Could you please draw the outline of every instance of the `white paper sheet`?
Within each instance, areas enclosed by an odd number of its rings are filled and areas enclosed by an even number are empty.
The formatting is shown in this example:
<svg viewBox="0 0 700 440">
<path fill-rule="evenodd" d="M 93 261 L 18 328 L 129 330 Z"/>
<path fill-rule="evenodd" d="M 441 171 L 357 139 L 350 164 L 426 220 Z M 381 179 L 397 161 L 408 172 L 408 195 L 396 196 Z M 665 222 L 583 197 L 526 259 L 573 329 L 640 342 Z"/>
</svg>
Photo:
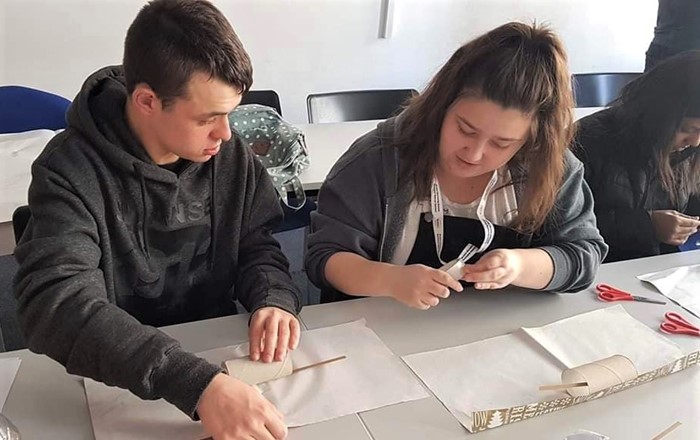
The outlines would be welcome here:
<svg viewBox="0 0 700 440">
<path fill-rule="evenodd" d="M 19 368 L 21 361 L 19 358 L 7 358 L 5 359 L 0 359 L 0 411 L 3 408 Z"/>
<path fill-rule="evenodd" d="M 494 408 L 504 408 L 542 400 L 550 396 L 544 395 L 538 389 L 538 385 L 560 383 L 561 366 L 548 353 L 533 343 L 528 336 L 521 332 L 497 337 L 461 346 L 405 356 L 402 358 L 467 430 L 471 425 L 471 413 Z"/>
<path fill-rule="evenodd" d="M 621 353 L 634 361 L 640 374 L 655 369 L 682 357 L 684 353 L 676 344 L 628 315 L 621 305 L 574 316 L 539 328 L 521 329 L 513 333 L 457 347 L 404 356 L 404 360 L 447 408 L 468 429 L 472 429 L 472 412 L 527 405 L 552 399 L 556 394 L 539 392 L 540 385 L 561 383 L 561 373 L 564 368 L 573 367 Z"/>
<path fill-rule="evenodd" d="M 700 318 L 700 265 L 691 265 L 672 268 L 664 271 L 645 274 L 636 277 L 642 281 L 648 282 L 654 286 L 659 292 L 676 302 Z"/>
<path fill-rule="evenodd" d="M 401 402 L 425 398 L 429 395 L 406 367 L 381 341 L 374 332 L 365 326 L 364 319 L 346 324 L 303 332 L 299 347 L 292 354 L 294 366 L 299 367 L 343 355 L 348 359 L 303 371 L 269 383 L 263 388 L 265 396 L 285 414 L 285 422 L 291 427 L 313 423 Z M 115 440 L 141 438 L 171 440 L 204 438 L 200 423 L 195 423 L 177 409 L 164 401 L 144 401 L 127 391 L 85 379 L 86 392 L 96 439 Z M 248 353 L 247 343 L 200 353 L 198 354 L 216 364 Z"/>
<path fill-rule="evenodd" d="M 572 368 L 617 354 L 622 354 L 633 362 L 639 374 L 648 372 L 681 358 L 684 354 L 680 347 L 658 331 L 650 328 L 628 314 L 622 305 L 618 305 L 578 315 L 538 328 L 524 328 L 523 330 L 568 368 Z"/>
</svg>

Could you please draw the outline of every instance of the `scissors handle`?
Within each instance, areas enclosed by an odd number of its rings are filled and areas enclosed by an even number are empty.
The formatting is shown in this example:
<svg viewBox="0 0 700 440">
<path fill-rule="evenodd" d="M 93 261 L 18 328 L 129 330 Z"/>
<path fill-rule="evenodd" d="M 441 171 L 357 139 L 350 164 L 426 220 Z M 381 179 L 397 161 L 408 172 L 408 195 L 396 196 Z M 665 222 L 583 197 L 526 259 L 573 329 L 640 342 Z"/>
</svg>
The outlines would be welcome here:
<svg viewBox="0 0 700 440">
<path fill-rule="evenodd" d="M 674 312 L 667 312 L 664 316 L 666 320 L 676 326 L 691 330 L 692 331 L 700 331 L 700 329 L 691 323 L 678 313 Z"/>
<path fill-rule="evenodd" d="M 672 322 L 666 321 L 661 324 L 660 328 L 663 332 L 671 334 L 682 334 L 694 336 L 700 336 L 700 330 L 694 329 L 689 328 L 678 325 Z"/>
<path fill-rule="evenodd" d="M 617 292 L 604 290 L 599 292 L 598 296 L 601 300 L 609 302 L 618 301 L 632 301 L 635 299 L 631 295 L 621 292 Z"/>
</svg>

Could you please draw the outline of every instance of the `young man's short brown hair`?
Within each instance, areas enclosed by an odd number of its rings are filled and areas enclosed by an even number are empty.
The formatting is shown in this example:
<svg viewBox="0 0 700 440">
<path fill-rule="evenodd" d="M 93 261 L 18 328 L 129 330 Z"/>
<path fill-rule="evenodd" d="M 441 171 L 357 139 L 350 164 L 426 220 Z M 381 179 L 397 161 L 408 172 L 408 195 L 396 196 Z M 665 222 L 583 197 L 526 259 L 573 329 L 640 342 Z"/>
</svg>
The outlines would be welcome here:
<svg viewBox="0 0 700 440">
<path fill-rule="evenodd" d="M 176 98 L 186 95 L 187 84 L 195 72 L 202 72 L 236 87 L 242 94 L 248 91 L 252 83 L 252 67 L 250 59 L 228 20 L 213 4 L 205 0 L 154 0 L 142 8 L 129 28 L 125 42 L 123 64 L 128 92 L 130 95 L 138 84 L 144 83 L 151 87 L 166 106 Z"/>
</svg>

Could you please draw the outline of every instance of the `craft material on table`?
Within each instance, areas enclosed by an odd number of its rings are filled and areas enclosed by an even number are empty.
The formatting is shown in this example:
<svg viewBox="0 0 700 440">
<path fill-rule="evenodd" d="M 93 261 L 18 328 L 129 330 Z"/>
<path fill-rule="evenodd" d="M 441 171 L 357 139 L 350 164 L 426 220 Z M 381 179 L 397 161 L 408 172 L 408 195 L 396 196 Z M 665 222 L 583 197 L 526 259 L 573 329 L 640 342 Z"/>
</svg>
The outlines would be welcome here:
<svg viewBox="0 0 700 440">
<path fill-rule="evenodd" d="M 681 370 L 697 364 L 700 353 L 696 351 L 686 355 L 678 346 L 659 333 L 628 315 L 621 305 L 611 307 L 567 318 L 542 327 L 521 329 L 513 333 L 461 346 L 404 356 L 403 359 L 453 415 L 472 433 L 553 412 L 580 403 L 596 399 Z M 560 393 L 544 393 L 538 390 L 540 385 L 558 383 L 561 379 L 562 371 L 605 359 L 618 354 L 630 359 L 641 374 L 621 384 L 581 397 L 566 396 L 563 389 Z"/>
<path fill-rule="evenodd" d="M 3 408 L 22 361 L 18 358 L 7 358 L 5 359 L 0 359 L 0 410 Z"/>
<path fill-rule="evenodd" d="M 225 372 L 231 376 L 236 378 L 250 385 L 257 385 L 265 383 L 303 371 L 312 368 L 316 368 L 348 358 L 344 356 L 339 356 L 300 367 L 294 367 L 292 361 L 291 356 L 287 356 L 283 361 L 265 363 L 257 361 L 252 361 L 248 356 L 227 360 L 222 363 Z"/>
<path fill-rule="evenodd" d="M 693 265 L 689 266 L 681 266 L 658 272 L 644 274 L 637 276 L 639 280 L 650 283 L 661 293 L 674 301 L 684 308 L 700 318 L 700 265 Z"/>
<path fill-rule="evenodd" d="M 657 435 L 652 438 L 652 440 L 660 440 L 666 437 L 672 432 L 681 426 L 682 424 L 681 422 L 677 421 L 666 429 Z"/>
<path fill-rule="evenodd" d="M 662 331 L 669 334 L 682 334 L 694 336 L 700 336 L 700 328 L 692 324 L 678 313 L 672 312 L 668 312 L 664 315 L 665 319 L 660 325 L 661 332 Z"/>
<path fill-rule="evenodd" d="M 607 436 L 590 431 L 586 430 L 579 430 L 574 433 L 567 436 L 564 440 L 609 440 L 611 439 Z"/>
<path fill-rule="evenodd" d="M 587 396 L 613 386 L 635 379 L 638 375 L 636 367 L 627 357 L 620 355 L 615 355 L 604 359 L 564 370 L 561 377 L 563 383 L 586 383 L 586 386 L 568 387 L 566 391 L 573 397 L 578 397 Z"/>
<path fill-rule="evenodd" d="M 299 347 L 287 356 L 299 369 L 297 373 L 268 382 L 263 387 L 263 396 L 272 402 L 285 416 L 285 422 L 291 427 L 304 425 L 397 403 L 428 397 L 428 393 L 406 367 L 366 325 L 364 319 L 345 324 L 302 332 Z M 189 440 L 207 437 L 200 424 L 192 421 L 183 413 L 165 401 L 144 401 L 127 391 L 85 379 L 86 393 L 96 439 L 123 440 L 137 438 L 147 438 L 157 440 Z M 242 358 L 248 354 L 248 343 L 203 352 L 198 355 L 218 365 L 228 360 Z M 301 368 L 343 356 L 347 357 L 316 368 Z"/>
<path fill-rule="evenodd" d="M 598 284 L 595 288 L 598 293 L 598 298 L 603 301 L 609 302 L 622 301 L 636 301 L 656 304 L 665 305 L 666 301 L 655 300 L 651 298 L 640 296 L 636 296 L 607 284 Z"/>
</svg>

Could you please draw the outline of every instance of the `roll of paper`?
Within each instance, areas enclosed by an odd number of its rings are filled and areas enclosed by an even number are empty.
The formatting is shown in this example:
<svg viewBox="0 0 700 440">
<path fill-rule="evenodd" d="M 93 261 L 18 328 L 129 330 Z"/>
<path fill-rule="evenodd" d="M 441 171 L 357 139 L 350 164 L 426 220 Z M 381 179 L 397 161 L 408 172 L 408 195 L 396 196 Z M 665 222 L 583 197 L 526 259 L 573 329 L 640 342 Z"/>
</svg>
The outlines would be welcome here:
<svg viewBox="0 0 700 440">
<path fill-rule="evenodd" d="M 250 385 L 255 385 L 263 383 L 292 374 L 293 366 L 291 356 L 287 356 L 284 361 L 265 363 L 258 361 L 251 361 L 248 357 L 230 360 L 223 362 L 223 367 L 228 374 Z"/>
<path fill-rule="evenodd" d="M 573 383 L 586 382 L 589 386 L 571 387 L 566 390 L 573 397 L 580 397 L 589 395 L 610 387 L 616 385 L 620 384 L 637 377 L 638 373 L 636 368 L 632 361 L 623 355 L 614 355 L 610 357 L 574 368 L 565 370 L 561 374 L 562 383 L 569 384 Z"/>
</svg>

